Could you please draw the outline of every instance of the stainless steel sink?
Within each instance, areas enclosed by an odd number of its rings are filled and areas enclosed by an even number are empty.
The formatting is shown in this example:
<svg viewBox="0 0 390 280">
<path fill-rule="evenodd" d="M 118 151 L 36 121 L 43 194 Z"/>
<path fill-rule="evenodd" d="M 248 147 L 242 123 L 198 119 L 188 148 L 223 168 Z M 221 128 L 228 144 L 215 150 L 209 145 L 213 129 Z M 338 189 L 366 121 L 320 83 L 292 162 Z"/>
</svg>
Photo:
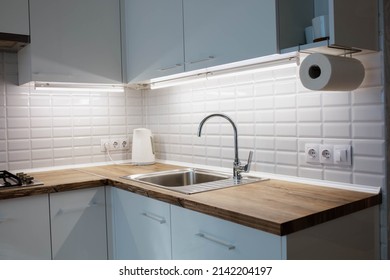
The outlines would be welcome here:
<svg viewBox="0 0 390 280">
<path fill-rule="evenodd" d="M 144 183 L 158 187 L 168 189 L 179 192 L 189 194 L 197 193 L 207 191 L 229 187 L 251 183 L 258 181 L 266 180 L 263 178 L 245 176 L 238 182 L 233 179 L 232 175 L 208 170 L 192 168 L 183 168 L 185 169 L 180 169 L 143 174 L 132 175 L 121 177 L 133 181 Z"/>
</svg>

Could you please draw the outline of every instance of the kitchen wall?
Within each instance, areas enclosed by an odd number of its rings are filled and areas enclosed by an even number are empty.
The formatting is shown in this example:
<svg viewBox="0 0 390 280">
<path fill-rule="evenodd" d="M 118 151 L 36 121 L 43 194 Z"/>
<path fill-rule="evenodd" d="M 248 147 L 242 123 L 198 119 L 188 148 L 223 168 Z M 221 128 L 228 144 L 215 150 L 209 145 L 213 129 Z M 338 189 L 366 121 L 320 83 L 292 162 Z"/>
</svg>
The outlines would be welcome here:
<svg viewBox="0 0 390 280">
<path fill-rule="evenodd" d="M 233 131 L 230 124 L 224 119 L 213 118 L 205 124 L 202 137 L 196 136 L 199 123 L 206 115 L 217 112 L 228 114 L 237 123 L 239 138 L 240 160 L 245 162 L 250 150 L 254 151 L 252 170 L 277 174 L 332 181 L 383 187 L 384 202 L 387 198 L 385 162 L 386 157 L 384 99 L 382 64 L 383 58 L 381 52 L 357 56 L 365 65 L 366 76 L 361 87 L 352 92 L 316 92 L 305 89 L 299 79 L 299 67 L 293 65 L 283 68 L 267 69 L 259 73 L 213 80 L 205 80 L 194 84 L 149 91 L 145 93 L 144 120 L 156 136 L 158 158 L 161 159 L 232 168 L 233 157 Z M 343 167 L 307 164 L 305 160 L 304 143 L 343 144 L 352 145 L 353 157 L 353 167 Z M 382 206 L 382 229 L 384 241 L 387 236 L 386 221 L 386 205 Z M 387 252 L 385 240 L 382 251 Z"/>
<path fill-rule="evenodd" d="M 196 137 L 198 125 L 202 118 L 211 113 L 220 112 L 231 116 L 238 128 L 241 161 L 245 161 L 250 150 L 254 151 L 253 170 L 270 173 L 374 186 L 386 186 L 385 169 L 385 136 L 384 99 L 382 69 L 382 52 L 358 56 L 366 67 L 366 77 L 361 87 L 353 92 L 315 92 L 305 89 L 300 82 L 296 64 L 281 68 L 265 69 L 259 73 L 233 76 L 214 80 L 204 80 L 193 84 L 150 91 L 138 91 L 127 89 L 124 93 L 72 92 L 40 92 L 29 86 L 17 86 L 17 55 L 8 53 L 0 53 L 0 170 L 13 170 L 110 161 L 100 150 L 100 139 L 127 135 L 131 141 L 132 129 L 142 126 L 151 128 L 154 134 L 158 159 L 225 167 L 231 168 L 233 156 L 233 134 L 231 126 L 224 120 L 215 118 L 206 123 L 202 137 Z M 353 167 L 342 168 L 331 166 L 305 164 L 304 143 L 351 144 L 353 149 Z M 385 204 L 382 208 L 382 239 L 387 237 Z M 131 159 L 131 153 L 112 154 L 115 160 Z M 384 201 L 387 201 L 387 189 L 383 188 Z M 387 252 L 387 246 L 384 240 L 382 252 Z"/>
<path fill-rule="evenodd" d="M 360 56 L 366 68 L 366 77 L 361 87 L 353 92 L 316 92 L 305 89 L 301 84 L 298 75 L 299 66 L 293 65 L 281 69 L 265 70 L 259 73 L 210 81 L 205 81 L 192 85 L 150 91 L 145 96 L 144 116 L 148 125 L 156 135 L 158 158 L 163 159 L 218 166 L 231 167 L 233 156 L 233 132 L 230 124 L 222 119 L 213 119 L 206 123 L 204 133 L 200 139 L 196 135 L 198 126 L 203 117 L 211 113 L 220 112 L 229 115 L 237 124 L 239 137 L 240 159 L 245 162 L 249 150 L 255 151 L 253 170 L 272 173 L 341 182 L 378 186 L 383 186 L 385 182 L 385 137 L 384 108 L 381 66 L 381 53 Z M 333 166 L 305 164 L 304 143 L 349 144 L 353 146 L 353 167 L 341 168 Z"/>
<path fill-rule="evenodd" d="M 47 92 L 36 91 L 32 86 L 17 86 L 17 54 L 0 52 L 0 170 L 15 170 L 109 161 L 108 157 L 100 151 L 100 139 L 118 136 L 131 136 L 132 130 L 142 124 L 142 96 L 140 92 L 128 90 L 124 93 L 92 92 L 63 92 L 59 91 Z M 130 153 L 115 153 L 111 155 L 114 160 L 122 160 L 131 158 Z"/>
</svg>

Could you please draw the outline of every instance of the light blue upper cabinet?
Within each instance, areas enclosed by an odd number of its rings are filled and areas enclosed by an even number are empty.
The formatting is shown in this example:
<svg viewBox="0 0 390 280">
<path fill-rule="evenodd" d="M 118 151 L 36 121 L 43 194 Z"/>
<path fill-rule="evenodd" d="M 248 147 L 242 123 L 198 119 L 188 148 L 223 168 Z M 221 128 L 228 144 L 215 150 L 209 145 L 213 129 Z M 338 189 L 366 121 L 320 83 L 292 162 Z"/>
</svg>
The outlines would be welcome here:
<svg viewBox="0 0 390 280">
<path fill-rule="evenodd" d="M 123 0 L 124 16 L 122 23 L 125 40 L 124 50 L 128 83 L 139 83 L 150 79 L 184 72 L 277 53 L 277 31 L 276 4 L 275 0 L 180 0 Z"/>
<path fill-rule="evenodd" d="M 30 0 L 30 15 L 31 43 L 18 53 L 19 67 L 19 85 L 32 81 L 59 82 L 84 83 L 122 83 L 121 58 L 120 15 L 119 0 Z"/>
<path fill-rule="evenodd" d="M 124 19 L 122 22 L 123 29 L 122 31 L 125 38 L 125 59 L 127 66 L 127 82 L 141 81 L 157 77 L 179 73 L 184 71 L 183 25 L 182 8 L 182 0 L 123 0 L 122 7 L 124 11 Z"/>
<path fill-rule="evenodd" d="M 184 10 L 184 36 L 186 71 L 208 67 L 277 53 L 277 46 L 276 7 L 275 0 L 190 0 L 183 0 Z"/>
<path fill-rule="evenodd" d="M 0 0 L 0 33 L 7 33 L 25 35 L 29 35 L 29 25 L 28 0 Z"/>
</svg>

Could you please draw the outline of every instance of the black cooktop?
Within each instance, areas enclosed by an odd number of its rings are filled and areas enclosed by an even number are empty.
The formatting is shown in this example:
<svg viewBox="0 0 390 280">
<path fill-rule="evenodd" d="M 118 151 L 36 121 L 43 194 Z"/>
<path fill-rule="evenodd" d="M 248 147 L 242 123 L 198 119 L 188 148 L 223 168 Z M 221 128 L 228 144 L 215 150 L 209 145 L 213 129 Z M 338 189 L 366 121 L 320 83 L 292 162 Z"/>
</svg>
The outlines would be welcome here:
<svg viewBox="0 0 390 280">
<path fill-rule="evenodd" d="M 27 175 L 29 174 L 21 173 L 17 173 L 16 175 L 4 170 L 3 170 L 1 171 L 0 172 L 0 188 L 15 187 L 31 186 L 42 185 L 43 183 L 34 179 L 34 177 Z"/>
</svg>

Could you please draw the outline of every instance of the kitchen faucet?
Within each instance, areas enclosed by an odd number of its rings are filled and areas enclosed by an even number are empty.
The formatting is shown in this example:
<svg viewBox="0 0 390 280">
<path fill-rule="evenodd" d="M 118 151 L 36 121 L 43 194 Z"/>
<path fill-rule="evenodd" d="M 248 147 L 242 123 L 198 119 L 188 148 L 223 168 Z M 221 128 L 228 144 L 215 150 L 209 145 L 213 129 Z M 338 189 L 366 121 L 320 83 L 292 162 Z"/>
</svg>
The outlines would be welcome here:
<svg viewBox="0 0 390 280">
<path fill-rule="evenodd" d="M 236 126 L 234 122 L 226 115 L 217 113 L 215 114 L 211 114 L 206 117 L 200 122 L 198 130 L 198 137 L 201 137 L 202 128 L 205 122 L 209 119 L 213 117 L 221 117 L 229 121 L 233 128 L 234 134 L 234 140 L 235 156 L 233 164 L 233 176 L 234 180 L 239 181 L 241 180 L 242 176 L 241 177 L 241 172 L 248 172 L 250 171 L 251 161 L 252 161 L 253 151 L 250 151 L 247 164 L 243 166 L 240 162 L 238 155 L 238 135 Z"/>
</svg>

